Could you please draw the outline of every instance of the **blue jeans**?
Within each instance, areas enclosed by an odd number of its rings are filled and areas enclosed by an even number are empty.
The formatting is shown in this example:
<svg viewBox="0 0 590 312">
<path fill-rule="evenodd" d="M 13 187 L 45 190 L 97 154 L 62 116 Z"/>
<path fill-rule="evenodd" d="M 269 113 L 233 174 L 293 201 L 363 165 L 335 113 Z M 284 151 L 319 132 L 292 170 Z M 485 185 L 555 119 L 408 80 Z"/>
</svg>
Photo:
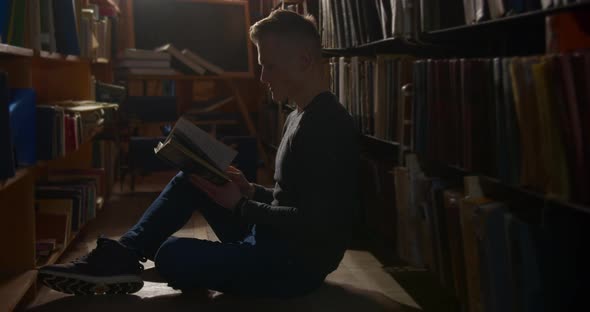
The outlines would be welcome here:
<svg viewBox="0 0 590 312">
<path fill-rule="evenodd" d="M 157 270 L 168 282 L 171 287 L 180 289 L 205 288 L 233 294 L 275 297 L 290 297 L 308 293 L 321 285 L 326 275 L 294 264 L 292 257 L 284 242 L 264 238 L 264 244 L 251 243 L 251 238 L 254 234 L 249 225 L 243 223 L 228 210 L 215 204 L 207 195 L 192 184 L 185 173 L 180 172 L 169 183 L 140 219 L 120 240 L 123 244 L 149 259 L 154 260 Z M 171 235 L 184 226 L 195 210 L 199 211 L 207 221 L 221 242 L 216 242 L 192 238 L 171 237 Z"/>
</svg>

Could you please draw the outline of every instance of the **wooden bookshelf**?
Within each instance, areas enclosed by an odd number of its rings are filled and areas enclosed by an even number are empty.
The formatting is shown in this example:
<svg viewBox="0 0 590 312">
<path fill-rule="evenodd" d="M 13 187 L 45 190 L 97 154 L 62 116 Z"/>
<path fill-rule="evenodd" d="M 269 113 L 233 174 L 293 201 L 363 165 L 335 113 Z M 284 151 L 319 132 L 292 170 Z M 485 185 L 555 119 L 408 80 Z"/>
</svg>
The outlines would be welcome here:
<svg viewBox="0 0 590 312">
<path fill-rule="evenodd" d="M 93 146 L 92 140 L 104 127 L 99 125 L 94 132 L 81 143 L 78 149 L 56 159 L 45 161 L 38 161 L 35 165 L 17 170 L 15 176 L 0 182 L 0 244 L 6 249 L 0 260 L 0 311 L 11 311 L 17 307 L 28 294 L 34 295 L 37 263 L 35 257 L 35 185 L 37 181 L 44 178 L 51 169 L 92 168 Z M 66 100 L 92 100 L 92 75 L 107 77 L 112 74 L 109 59 L 90 60 L 76 56 L 67 56 L 56 53 L 41 52 L 23 48 L 0 44 L 0 69 L 8 73 L 8 87 L 13 88 L 31 88 L 36 91 L 36 103 L 45 103 Z M 66 249 L 67 245 L 49 255 L 46 264 L 55 263 Z"/>
<path fill-rule="evenodd" d="M 0 311 L 12 311 L 17 307 L 23 297 L 32 291 L 34 291 L 33 287 L 35 284 L 37 276 L 37 270 L 29 270 L 20 274 L 5 276 L 0 276 Z"/>
<path fill-rule="evenodd" d="M 34 172 L 35 167 L 29 167 L 27 168 L 23 168 L 17 169 L 14 176 L 3 181 L 0 181 L 0 192 L 9 187 L 13 184 L 16 183 L 24 177 L 30 174 L 33 174 Z"/>
<path fill-rule="evenodd" d="M 528 57 L 532 59 L 538 58 L 540 63 L 545 62 L 542 57 L 552 52 L 547 52 L 546 31 L 547 33 L 546 17 L 565 12 L 584 13 L 583 15 L 574 14 L 578 20 L 590 10 L 590 2 L 586 1 L 540 10 L 531 11 L 516 15 L 511 15 L 496 19 L 487 20 L 477 23 L 418 33 L 414 42 L 391 38 L 384 39 L 345 49 L 323 49 L 323 56 L 328 57 L 352 57 L 339 59 L 340 63 L 332 61 L 330 69 L 335 82 L 331 85 L 347 97 L 342 102 L 348 105 L 353 105 L 351 111 L 364 119 L 366 113 L 372 109 L 371 105 L 364 106 L 367 98 L 383 101 L 382 95 L 377 91 L 380 73 L 375 74 L 377 63 L 373 58 L 379 54 L 409 54 L 421 62 L 412 65 L 412 75 L 413 89 L 397 90 L 394 98 L 388 98 L 387 104 L 396 108 L 393 128 L 399 129 L 397 123 L 409 119 L 413 121 L 406 126 L 411 126 L 416 122 L 432 125 L 426 130 L 419 128 L 422 124 L 410 130 L 409 144 L 419 147 L 420 152 L 417 165 L 422 168 L 425 178 L 421 181 L 422 173 L 412 176 L 396 171 L 399 176 L 395 176 L 394 186 L 387 183 L 393 178 L 390 168 L 404 166 L 404 156 L 408 153 L 417 153 L 402 145 L 368 135 L 363 135 L 363 173 L 366 181 L 376 180 L 375 184 L 394 193 L 397 199 L 401 193 L 402 200 L 393 202 L 381 201 L 383 192 L 372 192 L 375 187 L 371 186 L 362 195 L 366 198 L 364 215 L 383 215 L 381 211 L 395 211 L 393 217 L 386 221 L 388 226 L 398 231 L 396 243 L 392 244 L 392 251 L 397 252 L 401 259 L 406 259 L 411 265 L 424 266 L 439 276 L 442 284 L 458 292 L 454 294 L 463 304 L 462 310 L 487 309 L 485 299 L 489 300 L 490 290 L 494 285 L 487 284 L 493 271 L 489 267 L 480 267 L 487 272 L 477 275 L 469 271 L 456 274 L 470 266 L 475 266 L 481 259 L 473 257 L 473 253 L 460 250 L 455 259 L 465 260 L 466 264 L 459 268 L 454 265 L 450 269 L 448 264 L 429 258 L 435 251 L 439 253 L 434 256 L 440 259 L 446 257 L 440 251 L 449 246 L 449 229 L 439 230 L 450 225 L 447 221 L 456 216 L 450 216 L 452 208 L 447 207 L 447 203 L 442 205 L 443 199 L 430 197 L 442 195 L 439 190 L 463 189 L 465 183 L 464 176 L 477 176 L 484 196 L 505 209 L 496 211 L 498 218 L 514 218 L 527 231 L 538 231 L 545 236 L 532 238 L 537 246 L 530 252 L 534 259 L 538 276 L 542 281 L 535 286 L 549 293 L 556 287 L 551 285 L 554 272 L 548 272 L 555 267 L 568 267 L 556 274 L 560 280 L 560 293 L 555 296 L 559 299 L 558 305 L 563 303 L 562 309 L 571 311 L 572 307 L 566 307 L 568 300 L 582 302 L 584 279 L 577 276 L 579 272 L 587 272 L 587 255 L 582 251 L 588 243 L 588 226 L 590 222 L 590 205 L 580 203 L 585 199 L 577 193 L 584 191 L 568 186 L 547 186 L 538 181 L 539 185 L 529 187 L 525 184 L 536 184 L 517 175 L 522 173 L 521 162 L 534 160 L 535 153 L 526 160 L 520 159 L 520 148 L 525 145 L 521 143 L 519 150 L 509 155 L 500 155 L 512 158 L 508 160 L 495 156 L 506 151 L 506 146 L 497 147 L 497 144 L 503 143 L 504 136 L 524 135 L 520 128 L 516 130 L 511 129 L 499 134 L 479 132 L 484 125 L 478 122 L 490 122 L 498 118 L 512 118 L 498 113 L 497 117 L 486 111 L 481 114 L 486 117 L 466 125 L 463 124 L 465 111 L 459 111 L 460 117 L 456 119 L 450 119 L 441 112 L 449 108 L 448 104 L 459 101 L 459 94 L 444 94 L 448 92 L 460 92 L 456 81 L 449 83 L 445 79 L 455 73 L 462 79 L 482 79 L 481 89 L 475 84 L 467 84 L 473 89 L 502 100 L 488 103 L 479 100 L 480 94 L 460 94 L 462 104 L 501 105 L 518 105 L 507 101 L 516 95 L 506 93 L 505 86 L 497 83 L 485 83 L 483 79 L 491 79 L 492 73 L 505 79 L 506 69 L 493 71 L 488 67 L 480 71 L 473 71 L 469 68 L 463 72 L 445 63 L 445 59 L 466 60 L 461 66 L 470 66 L 476 62 L 491 66 L 488 62 L 493 59 Z M 350 25 L 358 25 L 359 21 L 350 22 L 355 16 L 339 15 L 339 19 L 330 19 L 338 13 L 345 14 L 347 10 L 324 4 L 323 10 L 331 10 L 320 12 L 319 16 L 326 17 L 323 25 L 320 21 L 320 30 L 325 43 L 342 42 L 354 42 L 355 31 L 351 31 Z M 480 248 L 492 240 L 485 241 L 485 235 L 497 235 L 496 239 L 503 236 L 499 233 L 482 232 L 489 231 L 490 224 L 484 226 L 480 223 L 472 225 L 475 231 L 462 225 L 469 222 L 469 215 L 464 214 L 466 210 L 471 208 L 467 199 L 464 207 L 463 198 L 467 194 L 453 199 L 461 202 L 458 209 L 462 215 L 457 216 L 461 228 L 459 237 L 453 238 L 453 242 L 461 241 L 473 250 L 480 252 L 484 249 L 472 249 L 474 244 L 471 236 L 464 236 L 469 239 L 462 239 L 464 235 L 475 235 L 478 239 Z M 584 89 L 578 91 L 584 81 L 581 75 L 587 75 L 587 71 L 579 71 L 568 83 L 575 83 L 576 94 L 583 94 Z M 416 227 L 408 227 L 407 213 L 415 213 L 423 209 L 426 216 L 410 219 L 422 224 Z M 547 176 L 541 174 L 535 178 L 549 184 L 546 180 L 557 180 L 554 168 L 549 168 Z M 399 70 L 399 63 L 391 63 L 384 65 L 395 67 L 387 69 L 386 75 L 390 75 L 392 70 L 394 76 L 403 77 Z M 475 168 L 481 168 L 486 174 L 473 170 L 468 170 L 452 165 L 452 163 L 470 163 Z M 370 231 L 378 231 L 384 227 L 378 222 L 371 222 L 367 216 L 365 220 Z M 407 112 L 405 102 L 410 92 L 416 101 L 411 105 L 413 112 Z M 431 22 L 423 25 L 437 24 L 437 18 L 445 18 L 446 12 L 442 9 L 432 15 L 437 17 Z M 578 166 L 569 159 L 564 160 L 559 158 L 561 169 L 567 166 Z M 504 231 L 506 244 L 512 246 L 510 240 L 519 240 Z M 466 290 L 457 288 L 461 278 L 467 282 Z M 380 28 L 364 38 L 382 36 Z M 557 100 L 547 105 L 551 109 L 563 104 Z M 543 128 L 552 120 L 548 116 L 538 127 Z M 489 142 L 482 140 L 489 136 L 495 138 L 499 135 L 500 140 Z M 431 231 L 432 236 L 425 237 L 428 233 L 424 226 L 439 228 Z M 485 261 L 490 261 L 490 256 L 496 256 L 493 252 L 487 250 Z M 546 303 L 553 304 L 553 298 L 538 298 Z M 366 74 L 357 80 L 349 78 L 354 74 Z M 545 189 L 559 193 L 561 197 L 551 194 L 545 193 Z M 440 212 L 434 219 L 428 209 Z M 570 184 L 577 183 L 578 179 L 567 177 Z M 411 242 L 411 246 L 404 246 L 400 239 Z M 403 29 L 400 33 L 413 33 L 413 29 Z M 460 0 L 447 4 L 454 8 L 453 4 L 462 5 Z M 490 175 L 507 176 L 505 181 Z M 441 6 L 446 5 L 447 0 L 435 2 Z M 542 73 L 555 79 L 556 73 Z M 404 131 L 404 146 L 406 143 L 408 131 Z M 408 202 L 404 202 L 404 193 L 408 193 Z M 474 219 L 481 212 L 473 210 Z M 557 121 L 561 132 L 566 125 L 562 125 Z M 470 287 L 482 281 L 481 287 Z M 588 35 L 587 27 L 579 27 Z M 365 58 L 351 59 L 356 56 L 369 56 Z M 468 130 L 473 136 L 463 136 Z M 521 105 L 536 103 L 541 107 L 542 103 L 530 102 Z M 375 80 L 372 80 L 367 72 L 372 73 Z M 365 67 L 362 62 L 373 62 Z M 541 150 L 542 153 L 552 153 L 553 151 Z M 540 163 L 539 166 L 550 167 L 545 163 Z M 569 298 L 567 292 L 577 295 Z M 448 127 L 458 127 L 450 132 Z M 521 119 L 514 122 L 521 126 Z M 565 196 L 571 196 L 572 200 L 567 200 Z M 541 92 L 533 91 L 538 97 Z M 477 144 L 487 145 L 485 149 Z M 506 183 L 510 179 L 516 180 L 514 182 Z M 349 18 L 349 23 L 341 20 Z M 409 86 L 405 82 L 398 85 Z M 429 110 L 432 106 L 436 106 L 435 110 Z M 400 115 L 399 107 L 404 107 Z M 566 78 L 573 74 L 565 73 Z M 350 91 L 355 85 L 359 88 Z M 323 4 L 332 3 L 324 0 Z M 577 103 L 581 108 L 584 103 Z M 361 64 L 357 69 L 352 67 Z M 555 131 L 550 135 L 558 135 Z M 521 287 L 515 286 L 511 283 L 510 287 Z M 499 290 L 494 290 L 496 296 Z M 546 155 L 539 155 L 540 159 Z M 357 42 L 359 37 L 356 31 Z M 386 88 L 385 92 L 392 91 Z M 400 180 L 402 184 L 396 185 Z M 433 248 L 429 247 L 434 242 Z M 527 295 L 517 294 L 522 297 Z M 510 77 L 510 80 L 518 78 Z M 448 88 L 445 92 L 442 88 Z M 566 149 L 564 153 L 570 152 Z M 407 253 L 411 249 L 411 254 Z"/>
</svg>

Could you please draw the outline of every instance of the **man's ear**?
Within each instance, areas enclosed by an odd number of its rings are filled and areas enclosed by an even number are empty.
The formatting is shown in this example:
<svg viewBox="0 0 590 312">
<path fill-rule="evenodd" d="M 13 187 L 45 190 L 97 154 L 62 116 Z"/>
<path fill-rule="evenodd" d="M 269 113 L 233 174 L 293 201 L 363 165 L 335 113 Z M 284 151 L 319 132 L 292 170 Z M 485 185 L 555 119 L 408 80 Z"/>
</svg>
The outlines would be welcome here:
<svg viewBox="0 0 590 312">
<path fill-rule="evenodd" d="M 312 67 L 313 63 L 313 56 L 310 49 L 306 47 L 301 49 L 301 52 L 299 57 L 300 61 L 300 68 L 302 72 L 308 70 Z"/>
</svg>

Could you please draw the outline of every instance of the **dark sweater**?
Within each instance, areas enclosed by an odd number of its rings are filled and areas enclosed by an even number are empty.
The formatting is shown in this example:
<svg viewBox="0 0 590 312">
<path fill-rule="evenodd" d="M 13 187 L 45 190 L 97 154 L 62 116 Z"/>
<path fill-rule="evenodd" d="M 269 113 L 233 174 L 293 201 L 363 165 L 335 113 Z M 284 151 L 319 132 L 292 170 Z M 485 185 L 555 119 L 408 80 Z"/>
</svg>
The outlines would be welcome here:
<svg viewBox="0 0 590 312">
<path fill-rule="evenodd" d="M 287 118 L 282 139 L 276 155 L 275 187 L 270 189 L 257 186 L 254 198 L 243 205 L 239 214 L 248 222 L 256 225 L 256 240 L 258 245 L 278 241 L 285 244 L 295 259 L 307 268 L 328 273 L 336 268 L 347 246 L 351 233 L 352 214 L 358 207 L 359 134 L 350 115 L 331 92 L 325 92 L 316 96 L 303 111 L 294 110 Z"/>
</svg>

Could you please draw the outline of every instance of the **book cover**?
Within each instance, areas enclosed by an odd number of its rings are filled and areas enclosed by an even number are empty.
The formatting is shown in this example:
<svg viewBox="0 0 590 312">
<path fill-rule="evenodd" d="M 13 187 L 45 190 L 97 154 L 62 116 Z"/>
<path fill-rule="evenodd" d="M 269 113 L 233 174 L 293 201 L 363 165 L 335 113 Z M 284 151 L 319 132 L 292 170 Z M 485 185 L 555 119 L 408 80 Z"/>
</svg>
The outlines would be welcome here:
<svg viewBox="0 0 590 312">
<path fill-rule="evenodd" d="M 491 202 L 491 199 L 484 196 L 479 184 L 479 178 L 475 176 L 464 177 L 466 195 L 461 201 L 459 205 L 459 216 L 461 231 L 465 269 L 466 284 L 470 311 L 485 311 L 482 302 L 482 291 L 480 282 L 482 278 L 480 265 L 481 261 L 479 251 L 481 247 L 480 242 L 477 238 L 477 234 L 475 221 L 476 211 L 480 205 Z"/>
<path fill-rule="evenodd" d="M 491 18 L 494 19 L 499 18 L 505 15 L 507 11 L 505 7 L 504 0 L 488 0 L 488 5 L 490 13 Z"/>
<path fill-rule="evenodd" d="M 585 53 L 575 53 L 570 57 L 558 56 L 562 63 L 562 74 L 556 77 L 562 77 L 562 85 L 564 90 L 567 90 L 567 96 L 563 97 L 567 104 L 567 110 L 571 123 L 567 123 L 565 128 L 571 128 L 572 137 L 566 139 L 565 142 L 569 140 L 573 141 L 573 156 L 571 161 L 570 170 L 575 180 L 571 183 L 574 187 L 574 199 L 583 203 L 590 203 L 590 195 L 587 191 L 590 187 L 590 162 L 588 158 L 590 155 L 590 124 L 586 121 L 590 120 L 590 85 L 587 78 L 590 77 L 590 53 Z M 568 58 L 572 63 L 568 66 Z"/>
<path fill-rule="evenodd" d="M 533 65 L 532 68 L 535 92 L 537 96 L 539 118 L 541 141 L 542 142 L 541 151 L 545 156 L 543 165 L 546 169 L 545 186 L 546 193 L 566 200 L 570 198 L 570 175 L 567 164 L 566 151 L 562 133 L 569 124 L 559 124 L 559 111 L 563 105 L 557 103 L 558 99 L 555 90 L 556 81 L 551 78 L 554 74 L 550 72 L 550 60 L 544 58 L 538 63 Z"/>
<path fill-rule="evenodd" d="M 4 72 L 0 72 L 0 143 L 4 146 L 0 152 L 0 179 L 4 179 L 12 177 L 15 175 L 15 164 L 9 118 L 7 74 Z"/>
<path fill-rule="evenodd" d="M 443 193 L 444 199 L 445 223 L 447 226 L 447 234 L 449 245 L 452 274 L 453 277 L 452 282 L 457 297 L 463 302 L 467 302 L 467 287 L 463 247 L 463 243 L 460 219 L 460 201 L 464 196 L 461 191 L 453 190 L 445 190 Z"/>
<path fill-rule="evenodd" d="M 13 1 L 7 0 L 0 0 L 0 43 L 7 43 L 7 39 L 9 23 L 11 17 L 9 13 L 10 13 L 11 3 Z"/>
<path fill-rule="evenodd" d="M 515 304 L 514 293 L 514 282 L 510 270 L 510 263 L 509 253 L 504 225 L 504 217 L 508 209 L 504 203 L 498 202 L 491 202 L 485 204 L 479 205 L 475 210 L 474 222 L 480 243 L 481 253 L 481 273 L 487 277 L 482 280 L 482 289 L 485 294 L 484 299 L 484 305 L 485 311 L 495 312 L 510 311 Z"/>
<path fill-rule="evenodd" d="M 447 226 L 445 216 L 445 211 L 443 193 L 448 187 L 448 183 L 441 179 L 437 178 L 433 178 L 432 180 L 429 197 L 432 204 L 433 233 L 433 242 L 435 250 L 435 256 L 437 260 L 437 271 L 441 285 L 452 289 L 453 285 L 453 279 L 451 263 L 451 258 Z"/>
<path fill-rule="evenodd" d="M 410 189 L 409 173 L 407 168 L 403 167 L 394 167 L 394 179 L 396 204 L 397 236 L 397 247 L 398 257 L 406 262 L 410 262 L 410 241 L 409 234 L 410 236 L 409 226 L 410 228 L 409 219 Z"/>
<path fill-rule="evenodd" d="M 70 199 L 36 199 L 35 204 L 36 214 L 51 215 L 61 216 L 65 221 L 65 228 L 59 228 L 63 231 L 58 231 L 63 235 L 55 235 L 55 237 L 42 237 L 45 235 L 38 235 L 37 239 L 48 238 L 55 238 L 58 243 L 65 244 L 69 242 L 71 236 L 72 228 L 73 201 Z M 42 223 L 40 219 L 36 219 L 37 233 L 50 233 L 51 231 L 44 228 L 50 225 Z"/>
<path fill-rule="evenodd" d="M 118 57 L 119 61 L 134 60 L 154 61 L 158 61 L 169 62 L 171 59 L 171 55 L 166 53 L 156 51 L 148 50 L 136 49 L 128 48 L 121 52 Z"/>
<path fill-rule="evenodd" d="M 187 49 L 183 49 L 181 53 L 187 58 L 196 64 L 197 64 L 204 68 L 208 71 L 216 74 L 221 75 L 224 73 L 224 70 L 220 67 L 206 60 L 193 51 Z"/>
<path fill-rule="evenodd" d="M 55 24 L 54 20 L 53 5 L 53 0 L 44 0 L 40 2 L 40 29 L 41 27 L 40 40 L 41 50 L 51 52 L 56 52 Z"/>
<path fill-rule="evenodd" d="M 10 20 L 9 25 L 9 32 L 7 38 L 7 43 L 14 46 L 25 47 L 26 27 L 26 2 L 13 0 L 12 3 Z"/>
<path fill-rule="evenodd" d="M 502 93 L 504 109 L 503 109 L 505 121 L 504 123 L 506 128 L 506 139 L 507 149 L 506 147 L 507 158 L 506 156 L 508 170 L 506 183 L 513 185 L 519 185 L 521 168 L 521 155 L 520 132 L 517 115 L 516 114 L 515 99 L 513 89 L 512 77 L 510 71 L 512 60 L 511 58 L 504 58 L 502 61 L 502 85 L 503 95 Z"/>
<path fill-rule="evenodd" d="M 186 172 L 198 175 L 206 179 L 215 184 L 220 185 L 230 181 L 225 172 L 238 152 L 214 139 L 207 133 L 199 128 L 186 118 L 182 117 L 176 122 L 175 126 L 164 142 L 159 142 L 154 151 L 156 155 L 180 169 Z"/>
<path fill-rule="evenodd" d="M 170 54 L 172 58 L 171 63 L 172 67 L 181 72 L 185 74 L 197 74 L 202 75 L 206 72 L 205 68 L 189 59 L 179 51 L 176 47 L 171 44 L 166 44 L 162 46 L 155 49 L 154 51 L 159 52 L 164 52 Z"/>
<path fill-rule="evenodd" d="M 540 229 L 535 225 L 527 223 L 512 214 L 508 213 L 504 215 L 504 230 L 505 228 L 510 261 L 510 272 L 514 282 L 515 311 L 544 311 L 543 307 L 544 303 L 543 296 L 542 280 L 540 264 L 539 251 L 538 233 Z"/>
<path fill-rule="evenodd" d="M 20 89 L 11 89 L 11 101 L 9 105 L 10 115 L 10 124 L 13 142 L 16 153 L 16 159 L 19 166 L 32 165 L 36 163 L 36 139 L 35 118 L 36 107 L 36 94 L 34 89 L 24 88 Z"/>
<path fill-rule="evenodd" d="M 41 187 L 37 187 L 35 191 L 35 197 L 38 199 L 66 199 L 72 201 L 72 222 L 71 231 L 76 232 L 80 229 L 83 224 L 81 221 L 81 217 L 83 206 L 82 207 L 83 201 L 82 193 L 80 189 L 76 189 L 63 187 L 54 187 L 45 186 Z"/>
<path fill-rule="evenodd" d="M 73 2 L 71 1 L 53 1 L 53 11 L 54 15 L 56 44 L 57 52 L 66 55 L 80 55 L 80 45 L 78 39 L 76 14 Z M 20 2 L 19 0 L 14 2 Z"/>
</svg>

